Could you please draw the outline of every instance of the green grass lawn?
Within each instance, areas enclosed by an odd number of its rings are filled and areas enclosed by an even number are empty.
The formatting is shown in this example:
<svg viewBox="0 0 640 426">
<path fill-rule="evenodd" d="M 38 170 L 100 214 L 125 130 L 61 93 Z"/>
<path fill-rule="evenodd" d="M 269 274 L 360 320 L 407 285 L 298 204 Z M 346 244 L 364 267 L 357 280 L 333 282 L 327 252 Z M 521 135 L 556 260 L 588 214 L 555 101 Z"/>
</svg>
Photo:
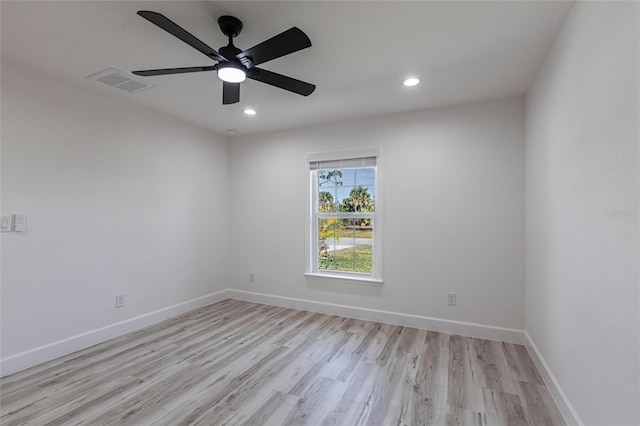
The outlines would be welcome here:
<svg viewBox="0 0 640 426">
<path fill-rule="evenodd" d="M 339 238 L 354 238 L 354 229 L 350 229 L 342 227 L 336 227 L 336 233 Z M 373 238 L 373 234 L 371 229 L 361 229 L 355 228 L 355 238 Z"/>
<path fill-rule="evenodd" d="M 329 252 L 328 259 L 320 259 L 320 267 L 321 269 L 351 272 L 372 273 L 373 247 L 371 246 L 357 246 L 354 248 L 349 248 L 338 250 L 334 252 Z M 355 266 L 354 263 L 354 250 L 355 252 Z"/>
</svg>

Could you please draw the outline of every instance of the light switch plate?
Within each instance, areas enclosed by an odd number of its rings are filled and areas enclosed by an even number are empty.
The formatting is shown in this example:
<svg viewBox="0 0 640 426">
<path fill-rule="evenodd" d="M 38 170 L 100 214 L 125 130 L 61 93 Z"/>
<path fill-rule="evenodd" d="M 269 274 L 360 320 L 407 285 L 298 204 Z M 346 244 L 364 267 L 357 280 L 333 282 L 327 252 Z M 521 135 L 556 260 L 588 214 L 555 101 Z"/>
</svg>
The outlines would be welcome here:
<svg viewBox="0 0 640 426">
<path fill-rule="evenodd" d="M 11 232 L 11 221 L 9 216 L 2 216 L 0 219 L 0 232 Z"/>
</svg>

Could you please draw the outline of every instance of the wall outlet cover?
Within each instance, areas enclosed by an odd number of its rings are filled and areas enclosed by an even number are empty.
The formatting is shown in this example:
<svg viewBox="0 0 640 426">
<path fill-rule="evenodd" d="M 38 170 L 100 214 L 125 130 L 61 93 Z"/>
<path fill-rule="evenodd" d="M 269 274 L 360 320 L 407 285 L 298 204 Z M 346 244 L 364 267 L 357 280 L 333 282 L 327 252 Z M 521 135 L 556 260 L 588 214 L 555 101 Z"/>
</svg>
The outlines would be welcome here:
<svg viewBox="0 0 640 426">
<path fill-rule="evenodd" d="M 116 295 L 116 299 L 115 306 L 116 308 L 120 308 L 124 306 L 125 304 L 125 295 L 123 294 L 119 295 Z"/>
<path fill-rule="evenodd" d="M 457 305 L 456 304 L 456 293 L 448 293 L 448 305 L 453 306 Z"/>
</svg>

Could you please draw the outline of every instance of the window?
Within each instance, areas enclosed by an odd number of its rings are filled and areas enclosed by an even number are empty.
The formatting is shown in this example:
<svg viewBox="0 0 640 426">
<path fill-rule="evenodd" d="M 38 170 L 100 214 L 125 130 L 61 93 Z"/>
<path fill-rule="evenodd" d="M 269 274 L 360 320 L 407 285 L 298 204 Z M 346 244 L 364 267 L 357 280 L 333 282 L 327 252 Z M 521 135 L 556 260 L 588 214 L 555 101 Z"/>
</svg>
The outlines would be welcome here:
<svg viewBox="0 0 640 426">
<path fill-rule="evenodd" d="M 378 160 L 377 149 L 347 153 L 332 154 L 313 154 L 308 157 L 311 180 L 310 263 L 311 275 L 323 275 L 350 279 L 380 282 L 380 264 L 378 260 L 380 247 L 379 237 L 377 176 Z M 357 154 L 361 156 L 352 157 Z"/>
</svg>

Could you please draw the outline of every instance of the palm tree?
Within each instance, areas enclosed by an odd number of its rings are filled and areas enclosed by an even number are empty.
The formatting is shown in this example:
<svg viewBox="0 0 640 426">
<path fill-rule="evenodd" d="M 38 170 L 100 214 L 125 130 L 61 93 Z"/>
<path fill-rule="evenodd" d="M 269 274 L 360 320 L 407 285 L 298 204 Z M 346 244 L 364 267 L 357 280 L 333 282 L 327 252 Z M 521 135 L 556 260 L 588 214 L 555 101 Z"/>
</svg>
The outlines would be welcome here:
<svg viewBox="0 0 640 426">
<path fill-rule="evenodd" d="M 330 212 L 334 211 L 334 199 L 331 193 L 326 191 L 320 191 L 318 195 L 319 198 L 318 201 L 319 212 Z"/>
<path fill-rule="evenodd" d="M 341 208 L 342 211 L 349 212 L 354 212 L 369 211 L 368 207 L 372 206 L 372 200 L 371 196 L 368 192 L 368 188 L 357 186 L 351 190 L 348 198 L 344 199 Z"/>
</svg>

